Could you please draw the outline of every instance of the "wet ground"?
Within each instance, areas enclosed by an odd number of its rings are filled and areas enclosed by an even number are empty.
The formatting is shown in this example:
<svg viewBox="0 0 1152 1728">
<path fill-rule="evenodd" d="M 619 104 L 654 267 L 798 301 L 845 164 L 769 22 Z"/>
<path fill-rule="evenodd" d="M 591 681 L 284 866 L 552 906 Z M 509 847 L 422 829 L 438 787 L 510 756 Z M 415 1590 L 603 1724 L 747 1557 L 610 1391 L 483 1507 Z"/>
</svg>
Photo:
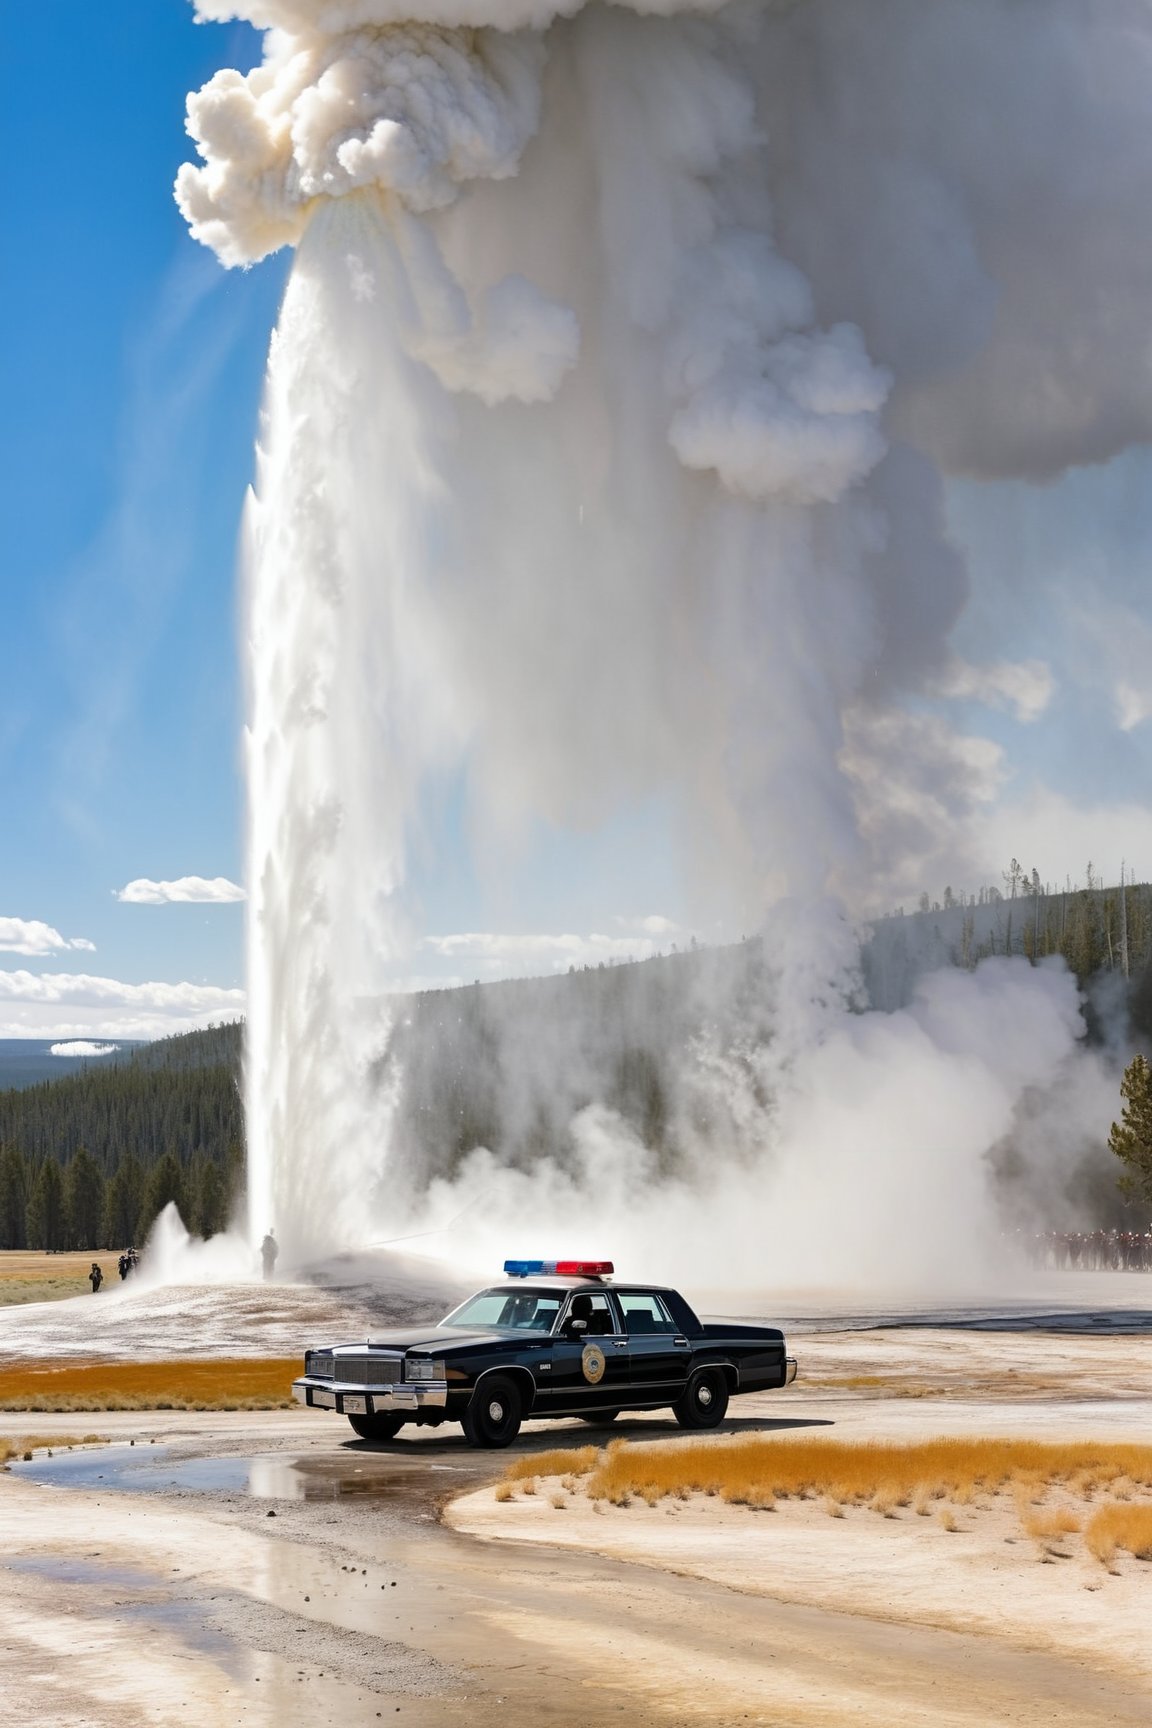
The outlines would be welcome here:
<svg viewBox="0 0 1152 1728">
<path fill-rule="evenodd" d="M 979 1728 L 1003 1722 L 1097 1728 L 1147 1724 L 1148 1696 L 1094 1667 L 937 1628 L 887 1624 L 883 1617 L 827 1612 L 586 1553 L 481 1541 L 444 1527 L 439 1510 L 447 1498 L 499 1476 L 506 1457 L 471 1451 L 456 1428 L 411 1435 L 384 1447 L 354 1440 L 341 1420 L 295 1411 L 245 1415 L 114 1416 L 101 1425 L 118 1436 L 113 1446 L 37 1455 L 0 1478 L 0 1692 L 13 1703 L 5 1725 L 252 1724 L 254 1728 L 302 1728 L 326 1721 L 370 1725 L 389 1716 L 425 1728 L 507 1728 L 508 1722 L 574 1728 L 614 1719 L 635 1728 L 693 1724 L 819 1728 Z M 868 1406 L 815 1404 L 791 1394 L 748 1401 L 729 1429 L 867 1430 Z M 517 1452 L 588 1441 L 582 1423 L 528 1427 Z M 611 1432 L 674 1441 L 679 1431 L 664 1417 L 617 1424 Z"/>
<path fill-rule="evenodd" d="M 423 1728 L 507 1728 L 507 1723 L 579 1728 L 614 1719 L 631 1727 L 976 1728 L 1011 1723 L 1033 1728 L 1147 1728 L 1152 1699 L 1108 1666 L 934 1625 L 892 1624 L 880 1599 L 840 1613 L 574 1549 L 490 1542 L 446 1528 L 440 1514 L 447 1499 L 499 1477 L 507 1457 L 469 1450 L 458 1427 L 404 1433 L 389 1447 L 357 1441 L 341 1419 L 295 1409 L 254 1413 L 162 1412 L 0 1416 L 0 1433 L 70 1436 L 97 1429 L 113 1443 L 91 1450 L 42 1452 L 0 1476 L 0 1686 L 7 1728 L 315 1727 L 328 1722 L 367 1727 L 388 1717 Z M 1042 1436 L 1059 1423 L 1087 1434 L 1147 1437 L 1152 1278 L 1079 1274 L 996 1303 L 833 1310 L 823 1299 L 792 1305 L 803 1379 L 785 1393 L 740 1399 L 726 1432 L 796 1429 L 867 1439 L 881 1422 L 895 1436 L 962 1427 Z M 28 1314 L 19 1332 L 5 1313 L 0 1341 L 29 1355 L 69 1357 L 87 1347 L 76 1318 L 98 1311 L 100 1352 L 115 1356 L 180 1335 L 227 1353 L 265 1354 L 272 1339 L 314 1337 L 314 1321 L 348 1335 L 354 1296 L 250 1286 L 242 1291 L 164 1292 L 107 1307 L 60 1304 Z M 578 1422 L 525 1428 L 517 1453 L 608 1438 Z M 614 1424 L 611 1436 L 676 1441 L 680 1431 L 664 1416 Z M 773 1312 L 769 1305 L 716 1301 L 711 1312 Z"/>
</svg>

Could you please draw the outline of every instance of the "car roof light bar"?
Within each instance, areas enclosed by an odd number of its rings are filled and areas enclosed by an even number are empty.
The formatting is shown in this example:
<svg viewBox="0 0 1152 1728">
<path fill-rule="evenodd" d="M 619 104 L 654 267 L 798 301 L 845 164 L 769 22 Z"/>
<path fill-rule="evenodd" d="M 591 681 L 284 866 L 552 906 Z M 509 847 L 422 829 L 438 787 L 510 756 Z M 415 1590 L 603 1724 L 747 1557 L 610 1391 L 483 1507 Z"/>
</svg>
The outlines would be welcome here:
<svg viewBox="0 0 1152 1728">
<path fill-rule="evenodd" d="M 505 1260 L 503 1270 L 508 1277 L 524 1278 L 534 1276 L 562 1276 L 599 1278 L 613 1275 L 614 1265 L 611 1261 L 573 1260 L 550 1261 L 525 1259 L 521 1260 Z"/>
</svg>

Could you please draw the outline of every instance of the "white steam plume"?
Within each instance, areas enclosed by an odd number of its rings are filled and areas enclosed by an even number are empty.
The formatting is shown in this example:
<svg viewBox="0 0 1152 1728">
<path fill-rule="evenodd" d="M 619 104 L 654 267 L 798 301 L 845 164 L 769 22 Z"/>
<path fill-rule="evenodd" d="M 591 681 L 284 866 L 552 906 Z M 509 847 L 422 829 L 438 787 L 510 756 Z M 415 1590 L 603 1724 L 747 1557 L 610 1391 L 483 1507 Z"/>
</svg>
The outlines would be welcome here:
<svg viewBox="0 0 1152 1728">
<path fill-rule="evenodd" d="M 385 979 L 410 931 L 403 895 L 413 837 L 442 779 L 465 771 L 479 843 L 540 823 L 590 825 L 640 796 L 674 806 L 700 926 L 750 929 L 782 895 L 856 902 L 946 841 L 998 773 L 998 758 L 936 728 L 913 752 L 904 695 L 956 687 L 949 633 L 965 602 L 966 572 L 943 527 L 941 468 L 1042 474 L 1152 432 L 1141 365 L 1117 365 L 1117 327 L 1130 336 L 1152 251 L 1130 218 L 1152 186 L 1152 155 L 1133 101 L 1152 26 L 1137 0 L 1117 0 L 1117 20 L 1065 0 L 801 0 L 795 5 L 562 5 L 519 0 L 203 0 L 202 18 L 242 17 L 270 30 L 261 68 L 217 75 L 188 107 L 203 166 L 182 169 L 177 195 L 194 234 L 235 265 L 289 243 L 299 250 L 273 352 L 250 545 L 251 731 L 249 1117 L 255 1230 L 275 1221 L 298 1252 L 396 1222 Z M 741 1075 L 767 1064 L 732 1137 L 680 1143 L 728 1200 L 784 1193 L 811 1208 L 821 1180 L 803 1150 L 810 1134 L 835 1165 L 846 1217 L 897 1191 L 913 1156 L 897 1075 L 951 1118 L 969 1091 L 980 1095 L 929 1157 L 945 1193 L 979 1187 L 980 1159 L 1029 1090 L 1076 1057 L 1069 982 L 1008 967 L 949 982 L 947 1014 L 925 998 L 892 1023 L 855 1018 L 847 926 L 824 910 L 777 933 L 779 976 L 761 1013 L 766 1054 L 738 1050 Z M 572 1128 L 573 1173 L 536 1171 L 523 1194 L 589 1193 L 611 1120 L 602 1110 Z M 1111 208 L 1092 217 L 1106 271 L 1060 266 L 1057 240 L 1127 149 Z M 834 1119 L 820 1093 L 837 1060 L 866 1107 Z M 732 1050 L 700 1048 L 701 1086 L 731 1071 Z M 1063 105 L 1035 92 L 1030 57 L 1036 40 Z M 382 1214 L 369 1223 L 359 1203 L 369 1176 L 384 1171 Z M 1010 1012 L 1020 1037 L 989 1050 L 983 1028 Z M 974 670 L 965 688 L 1007 693 L 1001 670 Z M 616 1160 L 652 1157 L 617 1124 Z M 1113 74 L 1129 102 L 1103 112 Z"/>
</svg>

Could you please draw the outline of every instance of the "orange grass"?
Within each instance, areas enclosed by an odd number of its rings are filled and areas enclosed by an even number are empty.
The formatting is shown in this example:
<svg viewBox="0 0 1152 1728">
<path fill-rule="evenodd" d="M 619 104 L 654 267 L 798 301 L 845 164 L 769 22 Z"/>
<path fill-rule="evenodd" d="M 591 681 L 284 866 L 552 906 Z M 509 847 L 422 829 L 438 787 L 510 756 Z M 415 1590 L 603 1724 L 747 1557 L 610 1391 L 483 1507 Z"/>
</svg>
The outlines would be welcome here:
<svg viewBox="0 0 1152 1728">
<path fill-rule="evenodd" d="M 1079 1532 L 1081 1525 L 1081 1519 L 1068 1508 L 1046 1509 L 1036 1509 L 1029 1505 L 1021 1505 L 1019 1509 L 1021 1525 L 1028 1536 L 1042 1543 L 1046 1543 L 1058 1538 Z"/>
<path fill-rule="evenodd" d="M 844 1504 L 871 1504 L 883 1512 L 931 1497 L 968 1501 L 976 1488 L 991 1492 L 1018 1483 L 1032 1490 L 1076 1477 L 1085 1488 L 1100 1488 L 1122 1478 L 1152 1489 L 1152 1446 L 1089 1443 L 1051 1444 L 1019 1440 L 944 1438 L 908 1444 L 753 1436 L 731 1440 L 706 1440 L 659 1446 L 613 1442 L 587 1478 L 588 1496 L 621 1504 L 626 1496 L 651 1500 L 684 1491 L 722 1496 L 727 1502 L 754 1503 L 772 1499 L 827 1497 Z M 539 1457 L 531 1465 L 539 1473 L 543 1464 Z"/>
<path fill-rule="evenodd" d="M 186 1409 L 214 1410 L 275 1408 L 291 1405 L 291 1380 L 301 1371 L 298 1359 L 234 1359 L 149 1361 L 71 1364 L 32 1362 L 0 1368 L 0 1410 L 83 1412 L 107 1410 Z"/>
<path fill-rule="evenodd" d="M 505 1471 L 505 1481 L 515 1482 L 528 1477 L 550 1476 L 585 1475 L 594 1469 L 599 1460 L 599 1449 L 592 1444 L 575 1450 L 556 1449 L 523 1456 L 512 1462 Z"/>
<path fill-rule="evenodd" d="M 0 1437 L 0 1468 L 4 1468 L 13 1457 L 30 1455 L 37 1450 L 48 1450 L 53 1451 L 70 1450 L 77 1446 L 107 1444 L 107 1437 L 98 1434 L 74 1435 L 65 1434 L 49 1435 L 30 1434 L 18 1437 Z"/>
<path fill-rule="evenodd" d="M 1126 1550 L 1142 1560 L 1152 1560 L 1152 1503 L 1130 1504 L 1103 1505 L 1095 1512 L 1085 1531 L 1086 1544 L 1093 1555 L 1111 1568 L 1118 1550 Z"/>
</svg>

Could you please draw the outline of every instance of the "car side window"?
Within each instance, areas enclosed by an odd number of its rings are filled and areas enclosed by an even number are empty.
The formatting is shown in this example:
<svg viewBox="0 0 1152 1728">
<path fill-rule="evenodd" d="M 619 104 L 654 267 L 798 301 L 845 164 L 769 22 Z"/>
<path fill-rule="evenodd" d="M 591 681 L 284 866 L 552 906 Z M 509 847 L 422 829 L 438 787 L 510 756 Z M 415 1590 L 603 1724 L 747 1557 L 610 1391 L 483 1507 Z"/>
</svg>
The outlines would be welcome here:
<svg viewBox="0 0 1152 1728">
<path fill-rule="evenodd" d="M 600 1292 L 577 1292 L 570 1298 L 561 1320 L 559 1330 L 563 1331 L 569 1319 L 576 1315 L 587 1320 L 586 1337 L 611 1336 L 617 1332 L 617 1324 L 607 1295 Z"/>
<path fill-rule="evenodd" d="M 623 1310 L 626 1330 L 630 1336 L 676 1332 L 677 1326 L 660 1296 L 650 1292 L 618 1293 L 617 1297 Z"/>
</svg>

